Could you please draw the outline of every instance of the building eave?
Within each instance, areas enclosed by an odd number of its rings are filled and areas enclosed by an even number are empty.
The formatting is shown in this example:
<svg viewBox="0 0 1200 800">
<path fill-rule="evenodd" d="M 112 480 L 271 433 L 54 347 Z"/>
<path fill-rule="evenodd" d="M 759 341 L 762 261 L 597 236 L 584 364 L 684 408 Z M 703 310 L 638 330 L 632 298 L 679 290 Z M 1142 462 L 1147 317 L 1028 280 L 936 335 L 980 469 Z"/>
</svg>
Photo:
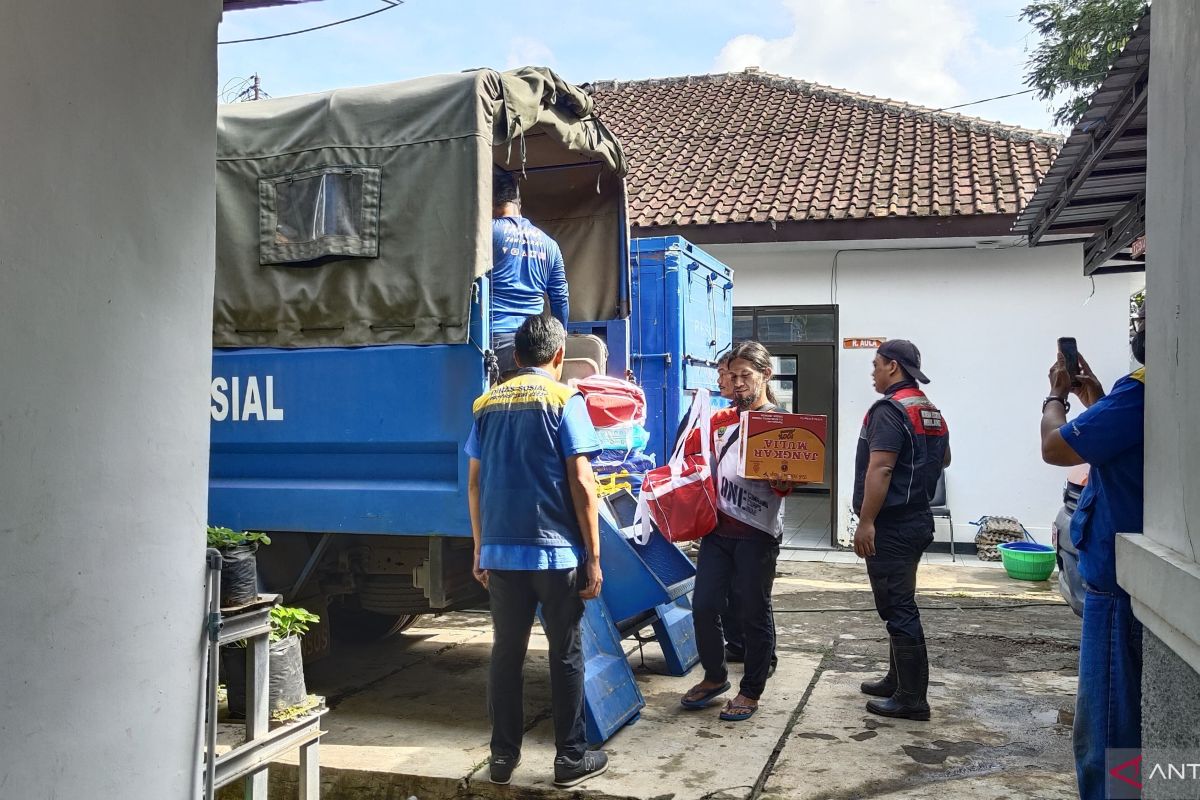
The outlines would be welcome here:
<svg viewBox="0 0 1200 800">
<path fill-rule="evenodd" d="M 797 242 L 948 238 L 989 238 L 1010 236 L 1016 214 L 983 214 L 936 217 L 882 217 L 865 219 L 789 221 L 774 223 L 728 223 L 709 225 L 654 226 L 633 228 L 637 236 L 682 236 L 697 244 L 713 244 Z"/>
</svg>

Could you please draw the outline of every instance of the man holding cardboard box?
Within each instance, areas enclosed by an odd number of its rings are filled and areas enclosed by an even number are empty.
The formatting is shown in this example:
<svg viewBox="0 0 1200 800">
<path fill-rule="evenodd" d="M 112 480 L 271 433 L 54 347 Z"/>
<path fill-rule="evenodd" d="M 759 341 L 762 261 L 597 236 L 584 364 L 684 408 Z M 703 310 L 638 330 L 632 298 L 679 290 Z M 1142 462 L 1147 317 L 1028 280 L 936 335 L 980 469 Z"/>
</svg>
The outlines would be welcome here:
<svg viewBox="0 0 1200 800">
<path fill-rule="evenodd" d="M 793 487 L 793 482 L 777 478 L 760 480 L 739 476 L 737 443 L 743 411 L 776 411 L 769 398 L 768 384 L 773 374 L 769 352 L 758 342 L 743 342 L 733 347 L 728 366 L 734 405 L 712 414 L 712 472 L 718 499 L 718 526 L 701 540 L 692 605 L 697 645 L 705 678 L 680 699 L 685 708 L 701 709 L 730 689 L 721 617 L 728 609 L 730 593 L 736 594 L 744 644 L 744 671 L 738 695 L 719 714 L 724 721 L 748 720 L 756 711 L 770 673 L 775 634 L 771 596 L 776 563 L 780 547 L 783 500 Z M 699 431 L 687 442 L 687 452 L 700 452 Z"/>
<path fill-rule="evenodd" d="M 931 715 L 927 701 L 928 661 L 923 630 L 915 596 L 917 568 L 923 552 L 933 540 L 934 523 L 929 504 L 944 467 L 950 464 L 949 430 L 941 414 L 917 386 L 930 381 L 921 370 L 921 355 L 916 346 L 906 340 L 890 340 L 880 346 L 874 359 L 872 376 L 875 390 L 884 396 L 869 409 L 860 436 L 856 460 L 853 508 L 860 518 L 854 539 L 855 553 L 865 558 L 876 607 L 890 635 L 890 667 L 884 679 L 862 683 L 861 690 L 880 699 L 867 702 L 867 711 L 885 716 L 927 721 Z"/>
</svg>

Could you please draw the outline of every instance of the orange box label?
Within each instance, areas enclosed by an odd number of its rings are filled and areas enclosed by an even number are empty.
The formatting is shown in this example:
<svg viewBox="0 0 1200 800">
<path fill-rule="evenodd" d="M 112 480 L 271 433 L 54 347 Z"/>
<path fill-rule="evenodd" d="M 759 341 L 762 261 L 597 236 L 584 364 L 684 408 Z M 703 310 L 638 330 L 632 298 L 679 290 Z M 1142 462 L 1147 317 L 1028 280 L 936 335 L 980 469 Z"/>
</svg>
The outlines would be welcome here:
<svg viewBox="0 0 1200 800">
<path fill-rule="evenodd" d="M 824 481 L 828 421 L 826 416 L 752 411 L 742 415 L 741 419 L 738 475 L 745 478 L 764 479 L 776 474 L 785 479 L 803 483 L 820 483 Z"/>
</svg>

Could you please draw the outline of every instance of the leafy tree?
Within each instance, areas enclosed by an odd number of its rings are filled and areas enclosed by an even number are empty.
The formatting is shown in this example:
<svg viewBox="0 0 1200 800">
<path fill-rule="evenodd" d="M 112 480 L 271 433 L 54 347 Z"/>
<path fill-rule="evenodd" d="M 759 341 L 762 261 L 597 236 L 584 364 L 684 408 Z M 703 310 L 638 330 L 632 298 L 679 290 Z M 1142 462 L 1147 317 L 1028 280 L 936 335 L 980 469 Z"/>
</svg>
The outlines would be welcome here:
<svg viewBox="0 0 1200 800">
<path fill-rule="evenodd" d="M 1054 122 L 1059 125 L 1072 125 L 1084 114 L 1090 98 L 1128 41 L 1149 5 L 1143 0 L 1037 0 L 1026 5 L 1021 13 L 1021 19 L 1030 23 L 1042 38 L 1027 63 L 1026 84 L 1035 90 L 1040 100 L 1054 101 L 1061 96 L 1067 98 L 1055 111 Z"/>
</svg>

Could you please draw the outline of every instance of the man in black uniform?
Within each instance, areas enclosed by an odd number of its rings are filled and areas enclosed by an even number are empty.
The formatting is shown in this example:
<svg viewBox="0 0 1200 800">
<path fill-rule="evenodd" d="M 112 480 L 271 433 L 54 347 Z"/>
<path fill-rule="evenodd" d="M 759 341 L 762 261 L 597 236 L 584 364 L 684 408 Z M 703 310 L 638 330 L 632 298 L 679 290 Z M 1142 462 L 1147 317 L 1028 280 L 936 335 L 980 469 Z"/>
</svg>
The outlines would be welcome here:
<svg viewBox="0 0 1200 800">
<path fill-rule="evenodd" d="M 853 508 L 860 518 L 854 538 L 855 553 L 865 558 L 877 611 L 886 624 L 890 639 L 890 667 L 884 679 L 862 683 L 862 692 L 884 699 L 868 701 L 867 711 L 886 716 L 928 721 L 930 713 L 927 701 L 928 661 L 923 631 L 915 596 L 917 568 L 923 552 L 933 540 L 934 524 L 929 505 L 943 468 L 950 463 L 949 433 L 942 415 L 918 387 L 917 381 L 928 384 L 917 347 L 906 340 L 890 340 L 881 345 L 873 362 L 874 389 L 884 396 L 868 412 L 860 435 L 856 460 Z"/>
</svg>

